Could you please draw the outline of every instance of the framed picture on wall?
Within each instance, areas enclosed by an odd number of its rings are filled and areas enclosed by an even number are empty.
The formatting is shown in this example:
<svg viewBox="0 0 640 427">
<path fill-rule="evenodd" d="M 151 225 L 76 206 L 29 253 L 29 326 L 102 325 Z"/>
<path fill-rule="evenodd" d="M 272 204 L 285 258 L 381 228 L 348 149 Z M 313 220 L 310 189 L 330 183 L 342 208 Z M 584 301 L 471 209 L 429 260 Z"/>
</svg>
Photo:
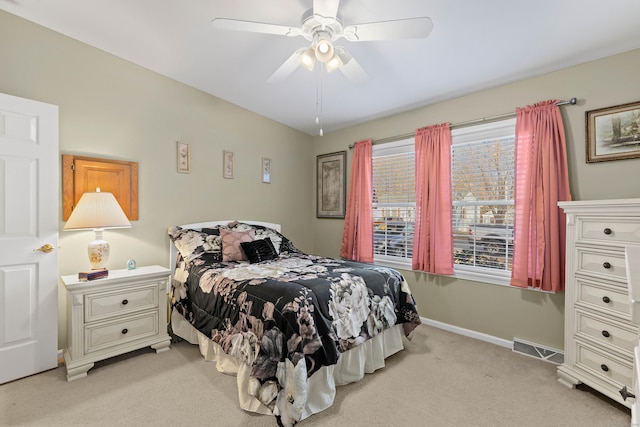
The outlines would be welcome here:
<svg viewBox="0 0 640 427">
<path fill-rule="evenodd" d="M 587 163 L 636 158 L 640 158 L 640 101 L 599 109 L 586 112 L 586 159 Z"/>
<path fill-rule="evenodd" d="M 230 179 L 234 178 L 234 153 L 230 151 L 224 150 L 223 153 L 223 178 Z"/>
<path fill-rule="evenodd" d="M 317 218 L 345 218 L 346 192 L 346 151 L 341 151 L 317 156 Z"/>
<path fill-rule="evenodd" d="M 271 173 L 271 159 L 267 158 L 262 158 L 262 182 L 265 183 L 270 183 L 271 181 L 270 175 Z"/>
<path fill-rule="evenodd" d="M 189 144 L 185 142 L 179 141 L 177 143 L 177 171 L 180 173 L 190 173 L 190 153 Z"/>
</svg>

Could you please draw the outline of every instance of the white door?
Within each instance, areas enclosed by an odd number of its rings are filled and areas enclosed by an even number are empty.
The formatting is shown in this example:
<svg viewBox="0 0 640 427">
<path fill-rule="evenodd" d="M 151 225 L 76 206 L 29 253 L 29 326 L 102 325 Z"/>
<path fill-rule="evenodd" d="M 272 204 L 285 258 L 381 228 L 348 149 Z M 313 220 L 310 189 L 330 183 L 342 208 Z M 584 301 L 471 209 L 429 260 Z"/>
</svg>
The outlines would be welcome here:
<svg viewBox="0 0 640 427">
<path fill-rule="evenodd" d="M 7 95 L 0 94 L 0 384 L 52 368 L 57 367 L 58 211 L 59 166 L 58 151 L 58 106 L 51 105 Z M 46 245 L 50 245 L 52 250 L 48 253 Z"/>
</svg>

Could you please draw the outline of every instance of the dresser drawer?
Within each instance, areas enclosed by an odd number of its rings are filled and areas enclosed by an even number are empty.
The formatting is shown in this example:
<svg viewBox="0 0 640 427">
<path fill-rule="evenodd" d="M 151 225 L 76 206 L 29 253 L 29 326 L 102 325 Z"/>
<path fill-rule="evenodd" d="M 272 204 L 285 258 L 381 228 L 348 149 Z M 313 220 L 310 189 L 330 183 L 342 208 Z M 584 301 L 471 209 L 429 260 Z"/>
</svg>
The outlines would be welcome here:
<svg viewBox="0 0 640 427">
<path fill-rule="evenodd" d="M 85 321 L 89 322 L 132 313 L 158 307 L 158 289 L 157 284 L 149 284 L 144 286 L 90 294 L 85 295 Z"/>
<path fill-rule="evenodd" d="M 588 217 L 579 219 L 577 226 L 577 241 L 586 240 L 592 240 L 603 242 L 613 242 L 623 244 L 629 243 L 640 244 L 640 219 L 636 217 L 634 218 L 624 217 L 622 218 Z"/>
<path fill-rule="evenodd" d="M 581 247 L 577 247 L 577 272 L 580 273 L 599 276 L 605 279 L 618 279 L 626 282 L 626 272 L 625 257 L 623 252 L 600 251 L 596 249 Z"/>
<path fill-rule="evenodd" d="M 601 284 L 595 281 L 579 278 L 575 278 L 576 301 L 579 306 L 588 306 L 596 309 L 604 313 L 619 316 L 626 320 L 630 321 L 630 302 L 626 287 L 614 287 Z"/>
<path fill-rule="evenodd" d="M 625 384 L 628 388 L 632 385 L 633 369 L 633 363 L 631 359 L 628 363 L 621 360 L 611 357 L 610 353 L 605 354 L 577 342 L 577 356 L 576 365 L 582 369 L 593 375 L 613 381 L 619 385 L 618 389 Z"/>
<path fill-rule="evenodd" d="M 632 357 L 634 348 L 637 344 L 638 338 L 638 330 L 631 324 L 627 325 L 618 321 L 614 323 L 608 320 L 576 310 L 576 333 L 595 341 L 607 347 L 613 346 L 626 353 L 627 357 Z"/>
<path fill-rule="evenodd" d="M 158 311 L 152 311 L 140 315 L 119 319 L 116 321 L 101 323 L 85 326 L 85 353 L 89 353 L 107 348 L 125 344 L 146 337 L 151 337 L 157 335 L 159 322 L 158 315 Z"/>
</svg>

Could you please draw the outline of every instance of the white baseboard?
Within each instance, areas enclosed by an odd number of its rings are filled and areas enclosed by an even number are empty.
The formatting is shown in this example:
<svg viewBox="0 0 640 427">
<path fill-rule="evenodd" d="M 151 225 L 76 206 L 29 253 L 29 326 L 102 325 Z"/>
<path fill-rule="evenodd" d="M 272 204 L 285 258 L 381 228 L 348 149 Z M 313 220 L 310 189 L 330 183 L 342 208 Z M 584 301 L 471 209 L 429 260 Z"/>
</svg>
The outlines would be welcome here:
<svg viewBox="0 0 640 427">
<path fill-rule="evenodd" d="M 421 319 L 424 324 L 458 334 L 490 343 L 511 349 L 513 346 L 513 341 L 511 341 L 475 331 L 463 328 L 434 320 L 421 317 Z"/>
</svg>

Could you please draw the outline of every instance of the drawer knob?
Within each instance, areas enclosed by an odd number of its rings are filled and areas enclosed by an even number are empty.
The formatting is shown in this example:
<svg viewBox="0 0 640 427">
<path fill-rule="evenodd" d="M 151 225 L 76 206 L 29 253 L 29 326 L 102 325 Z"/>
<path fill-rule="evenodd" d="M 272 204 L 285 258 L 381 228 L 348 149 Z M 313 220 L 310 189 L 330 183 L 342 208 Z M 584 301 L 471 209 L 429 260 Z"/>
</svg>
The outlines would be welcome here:
<svg viewBox="0 0 640 427">
<path fill-rule="evenodd" d="M 625 399 L 625 402 L 627 398 L 635 398 L 636 396 L 628 391 L 627 387 L 625 386 L 620 390 L 619 391 L 624 401 Z"/>
<path fill-rule="evenodd" d="M 608 372 L 609 370 L 608 366 L 605 364 L 603 364 L 602 363 L 601 368 L 604 372 Z"/>
<path fill-rule="evenodd" d="M 609 228 L 605 228 L 603 231 L 605 235 L 609 235 L 612 234 L 612 230 Z"/>
<path fill-rule="evenodd" d="M 124 328 L 121 332 L 123 335 L 128 333 L 128 329 L 126 328 Z"/>
<path fill-rule="evenodd" d="M 603 302 L 605 303 L 609 303 L 611 301 L 609 297 L 608 296 L 604 296 L 602 299 Z"/>
<path fill-rule="evenodd" d="M 610 337 L 610 333 L 606 330 L 603 330 L 602 333 L 603 336 L 607 338 Z"/>
<path fill-rule="evenodd" d="M 125 298 L 122 302 L 122 305 L 126 305 L 128 304 L 128 300 L 126 299 Z"/>
<path fill-rule="evenodd" d="M 611 268 L 611 264 L 609 262 L 605 262 L 604 261 L 603 266 L 605 269 L 609 269 Z"/>
</svg>

